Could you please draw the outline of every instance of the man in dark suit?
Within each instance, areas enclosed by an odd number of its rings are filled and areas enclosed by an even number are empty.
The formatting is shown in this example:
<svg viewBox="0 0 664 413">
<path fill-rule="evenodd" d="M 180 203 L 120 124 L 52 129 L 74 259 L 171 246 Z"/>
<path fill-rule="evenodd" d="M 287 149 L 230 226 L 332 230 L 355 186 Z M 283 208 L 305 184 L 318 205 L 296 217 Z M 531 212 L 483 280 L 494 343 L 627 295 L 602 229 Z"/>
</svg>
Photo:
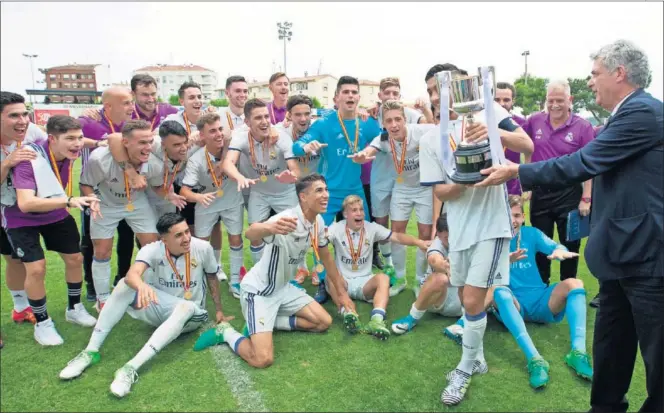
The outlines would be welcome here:
<svg viewBox="0 0 664 413">
<path fill-rule="evenodd" d="M 589 87 L 595 92 L 597 103 L 613 113 L 598 137 L 576 153 L 538 163 L 519 165 L 497 165 L 481 172 L 489 176 L 477 186 L 496 185 L 516 177 L 520 179 L 524 190 L 540 186 L 553 188 L 593 179 L 594 206 L 591 218 L 591 231 L 585 250 L 585 256 L 589 269 L 598 278 L 600 286 L 600 304 L 596 319 L 593 346 L 593 355 L 595 363 L 591 397 L 591 412 L 625 412 L 628 407 L 626 396 L 631 381 L 638 345 L 645 363 L 647 396 L 640 412 L 664 412 L 664 346 L 664 242 L 663 238 L 664 180 L 664 152 L 663 103 L 644 91 L 650 73 L 647 58 L 644 53 L 630 42 L 621 40 L 604 47 L 591 56 L 594 61 Z"/>
</svg>

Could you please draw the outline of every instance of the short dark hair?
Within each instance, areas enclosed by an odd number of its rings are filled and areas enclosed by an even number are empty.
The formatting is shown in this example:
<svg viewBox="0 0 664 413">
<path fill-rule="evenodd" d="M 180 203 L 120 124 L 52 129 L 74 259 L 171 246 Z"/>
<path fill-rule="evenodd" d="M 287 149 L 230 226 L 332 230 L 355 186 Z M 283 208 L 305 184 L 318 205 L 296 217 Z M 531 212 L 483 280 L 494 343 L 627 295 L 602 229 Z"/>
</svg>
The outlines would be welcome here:
<svg viewBox="0 0 664 413">
<path fill-rule="evenodd" d="M 325 178 L 321 175 L 317 173 L 314 173 L 307 175 L 297 181 L 295 185 L 296 193 L 299 200 L 299 195 L 304 191 L 308 189 L 314 182 L 321 181 L 326 184 L 327 182 Z"/>
<path fill-rule="evenodd" d="M 243 76 L 235 75 L 233 76 L 231 76 L 226 79 L 225 88 L 228 89 L 233 83 L 238 82 L 245 82 L 246 84 L 246 80 Z"/>
<path fill-rule="evenodd" d="M 173 120 L 169 120 L 161 123 L 159 129 L 159 135 L 162 140 L 166 138 L 170 135 L 175 135 L 185 137 L 187 137 L 187 132 L 185 128 L 178 122 Z"/>
<path fill-rule="evenodd" d="M 266 103 L 260 99 L 256 98 L 252 98 L 252 99 L 247 100 L 244 107 L 244 111 L 245 119 L 249 120 L 253 109 L 258 108 L 267 107 Z"/>
<path fill-rule="evenodd" d="M 309 106 L 310 108 L 314 106 L 313 105 L 312 101 L 308 96 L 304 95 L 295 95 L 290 97 L 289 96 L 286 107 L 287 107 L 287 111 L 291 111 L 293 107 L 294 107 L 301 104 L 305 104 Z"/>
<path fill-rule="evenodd" d="M 202 90 L 200 85 L 198 83 L 190 81 L 187 81 L 182 84 L 178 90 L 178 95 L 180 99 L 184 99 L 184 91 L 189 88 L 196 88 L 200 90 Z"/>
<path fill-rule="evenodd" d="M 354 85 L 358 86 L 358 90 L 360 85 L 358 79 L 354 77 L 350 76 L 341 76 L 337 82 L 336 91 L 335 93 L 338 93 L 342 86 L 347 84 Z"/>
<path fill-rule="evenodd" d="M 66 115 L 54 115 L 49 118 L 47 122 L 46 128 L 47 134 L 51 135 L 56 136 L 66 133 L 71 130 L 81 130 L 82 128 L 81 123 L 76 119 L 70 116 Z"/>
<path fill-rule="evenodd" d="M 152 127 L 151 123 L 141 119 L 134 120 L 130 120 L 125 123 L 122 128 L 122 136 L 126 138 L 132 135 L 133 131 L 138 130 L 147 130 L 151 131 Z"/>
<path fill-rule="evenodd" d="M 425 76 L 425 82 L 436 75 L 438 73 L 442 71 L 449 71 L 466 76 L 468 75 L 468 72 L 450 63 L 443 64 L 437 64 L 431 67 L 427 72 Z"/>
<path fill-rule="evenodd" d="M 269 83 L 272 83 L 278 79 L 282 77 L 286 77 L 290 82 L 290 80 L 286 74 L 287 73 L 281 72 L 275 72 L 277 73 L 272 74 L 269 79 Z"/>
<path fill-rule="evenodd" d="M 196 125 L 198 131 L 202 131 L 204 129 L 205 125 L 209 125 L 221 119 L 219 114 L 215 112 L 206 112 L 197 120 Z"/>
<path fill-rule="evenodd" d="M 0 114 L 4 111 L 5 106 L 13 104 L 18 104 L 25 103 L 25 98 L 21 95 L 16 93 L 5 91 L 0 91 Z"/>
<path fill-rule="evenodd" d="M 513 101 L 516 97 L 516 91 L 515 87 L 511 84 L 507 82 L 497 82 L 496 87 L 496 89 L 508 89 L 511 91 Z"/>
<path fill-rule="evenodd" d="M 449 229 L 447 219 L 447 214 L 443 212 L 438 218 L 436 222 L 436 230 L 438 233 L 443 232 L 449 232 Z"/>
<path fill-rule="evenodd" d="M 137 86 L 148 86 L 154 84 L 157 88 L 157 83 L 155 79 L 151 75 L 147 74 L 136 74 L 131 78 L 130 85 L 132 91 L 135 93 Z"/>
<path fill-rule="evenodd" d="M 185 221 L 187 219 L 178 213 L 168 212 L 170 213 L 166 213 L 159 218 L 156 225 L 157 232 L 161 235 L 165 235 L 170 231 L 171 227 Z"/>
</svg>

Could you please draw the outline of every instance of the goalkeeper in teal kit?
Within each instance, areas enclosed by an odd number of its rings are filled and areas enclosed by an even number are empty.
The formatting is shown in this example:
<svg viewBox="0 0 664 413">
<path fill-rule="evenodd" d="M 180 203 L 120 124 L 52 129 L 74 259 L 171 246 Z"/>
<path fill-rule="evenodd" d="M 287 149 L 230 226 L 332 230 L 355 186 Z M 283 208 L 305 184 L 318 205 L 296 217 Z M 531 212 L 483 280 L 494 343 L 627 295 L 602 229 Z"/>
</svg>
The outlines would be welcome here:
<svg viewBox="0 0 664 413">
<path fill-rule="evenodd" d="M 305 135 L 293 143 L 293 153 L 297 158 L 313 152 L 321 154 L 318 168 L 318 172 L 326 178 L 329 192 L 329 202 L 327 211 L 323 216 L 326 226 L 330 226 L 333 222 L 338 213 L 342 211 L 343 200 L 349 195 L 357 195 L 363 200 L 365 215 L 369 216 L 367 205 L 361 180 L 361 166 L 353 161 L 355 154 L 363 149 L 376 137 L 380 135 L 381 129 L 376 119 L 370 118 L 365 121 L 360 120 L 356 112 L 360 98 L 359 91 L 359 83 L 357 79 L 349 76 L 342 76 L 338 81 L 335 96 L 337 100 L 338 110 L 329 114 L 323 119 L 314 122 Z M 314 298 L 320 303 L 325 302 L 328 297 L 325 287 L 325 272 L 317 270 L 320 281 L 318 291 Z M 315 267 L 319 267 L 319 263 L 315 261 Z"/>
</svg>

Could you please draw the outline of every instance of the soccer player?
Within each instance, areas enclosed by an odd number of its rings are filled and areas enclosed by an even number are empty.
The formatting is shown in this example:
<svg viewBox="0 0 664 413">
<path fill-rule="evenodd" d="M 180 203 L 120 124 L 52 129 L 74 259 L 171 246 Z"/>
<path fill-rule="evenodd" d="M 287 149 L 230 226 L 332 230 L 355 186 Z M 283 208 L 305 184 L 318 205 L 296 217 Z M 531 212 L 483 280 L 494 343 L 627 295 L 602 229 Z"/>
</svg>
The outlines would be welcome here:
<svg viewBox="0 0 664 413">
<path fill-rule="evenodd" d="M 153 134 L 150 123 L 142 120 L 132 120 L 125 123 L 122 130 L 123 142 L 129 156 L 129 162 L 124 169 L 113 158 L 108 148 L 100 148 L 91 155 L 80 179 L 80 191 L 85 195 L 98 194 L 101 206 L 101 217 L 90 223 L 90 234 L 94 247 L 94 257 L 92 267 L 94 284 L 97 295 L 96 309 L 100 310 L 110 294 L 110 274 L 111 270 L 110 257 L 114 233 L 120 221 L 124 219 L 132 229 L 142 246 L 157 240 L 156 218 L 145 192 L 134 190 L 130 187 L 126 169 L 134 168 L 145 176 L 150 186 L 158 187 L 162 184 L 163 170 L 158 161 L 151 153 Z M 162 189 L 154 189 L 160 194 Z"/>
<path fill-rule="evenodd" d="M 136 74 L 131 78 L 130 85 L 135 104 L 132 119 L 142 119 L 148 121 L 151 125 L 153 131 L 157 130 L 163 121 L 170 115 L 178 112 L 177 108 L 167 103 L 159 103 L 157 95 L 157 82 L 153 77 L 147 74 Z"/>
<path fill-rule="evenodd" d="M 302 289 L 289 283 L 299 263 L 305 256 L 309 248 L 313 247 L 330 274 L 330 281 L 335 286 L 333 298 L 338 307 L 344 309 L 345 319 L 357 319 L 354 303 L 349 297 L 342 279 L 328 250 L 324 222 L 320 215 L 327 208 L 329 196 L 325 179 L 316 173 L 305 177 L 296 184 L 299 201 L 299 205 L 279 213 L 263 223 L 253 223 L 244 234 L 251 240 L 261 240 L 267 242 L 266 253 L 248 273 L 241 282 L 241 304 L 244 317 L 247 322 L 247 337 L 237 331 L 228 323 L 220 323 L 217 327 L 204 332 L 194 346 L 194 352 L 217 344 L 228 343 L 230 348 L 250 365 L 257 368 L 268 368 L 274 360 L 272 336 L 274 329 L 287 331 L 300 330 L 315 332 L 327 331 L 332 322 L 331 316 Z"/>
<path fill-rule="evenodd" d="M 420 186 L 420 165 L 419 154 L 421 137 L 436 127 L 431 124 L 419 125 L 407 122 L 407 116 L 404 105 L 395 100 L 389 100 L 382 103 L 381 115 L 383 125 L 387 132 L 376 137 L 367 148 L 355 155 L 353 160 L 361 164 L 367 159 L 375 156 L 378 160 L 378 153 L 382 153 L 384 157 L 389 157 L 391 165 L 389 165 L 391 172 L 384 174 L 388 177 L 395 176 L 395 182 L 390 190 L 390 198 L 389 214 L 392 219 L 392 230 L 397 233 L 405 233 L 410 218 L 414 210 L 416 214 L 418 226 L 418 235 L 421 240 L 431 240 L 432 220 L 432 190 L 430 186 Z M 405 288 L 406 256 L 406 248 L 402 245 L 394 245 L 393 252 L 397 280 L 393 280 L 394 285 L 391 295 L 396 295 Z M 425 252 L 418 250 L 416 254 L 416 270 L 418 285 L 423 281 L 425 275 L 427 263 Z"/>
<path fill-rule="evenodd" d="M 231 274 L 229 290 L 235 298 L 240 298 L 239 288 L 240 276 L 240 270 L 243 265 L 243 243 L 242 239 L 243 219 L 243 199 L 241 193 L 237 191 L 237 184 L 233 182 L 225 175 L 217 176 L 214 164 L 221 161 L 227 153 L 227 144 L 223 137 L 220 115 L 216 113 L 206 113 L 197 120 L 197 128 L 205 145 L 204 149 L 196 152 L 188 161 L 180 192 L 188 201 L 195 203 L 196 237 L 207 241 L 220 219 L 225 224 L 227 232 L 230 250 L 230 268 Z M 213 245 L 216 254 L 221 248 L 221 241 L 218 245 Z"/>
<path fill-rule="evenodd" d="M 458 292 L 458 288 L 451 286 L 449 279 L 450 267 L 448 258 L 449 244 L 449 229 L 446 215 L 442 214 L 436 222 L 436 236 L 427 251 L 428 270 L 426 276 L 422 281 L 419 288 L 415 289 L 416 301 L 412 304 L 409 315 L 395 321 L 392 325 L 392 331 L 397 334 L 404 334 L 412 330 L 427 311 L 439 314 L 446 317 L 458 317 L 462 315 L 462 307 Z"/>
<path fill-rule="evenodd" d="M 442 393 L 441 400 L 446 406 L 460 403 L 469 387 L 475 361 L 485 364 L 483 348 L 483 337 L 486 326 L 486 313 L 484 309 L 484 302 L 489 285 L 509 285 L 509 241 L 513 236 L 505 185 L 488 188 L 477 188 L 453 183 L 441 162 L 441 135 L 439 126 L 422 138 L 420 154 L 420 179 L 422 185 L 434 187 L 433 191 L 438 201 L 445 202 L 450 230 L 449 242 L 451 273 L 450 277 L 451 285 L 460 288 L 465 311 L 463 333 L 463 352 L 461 360 L 448 379 L 449 383 Z M 529 137 L 511 119 L 510 115 L 501 106 L 494 102 L 496 127 L 504 129 L 500 134 L 503 146 L 522 153 L 532 152 L 533 144 Z M 466 130 L 462 132 L 463 123 L 454 112 L 450 112 L 449 133 L 457 144 L 464 135 L 464 140 L 471 143 L 486 140 L 488 135 L 484 110 L 475 116 L 475 122 L 466 124 Z M 454 76 L 467 74 L 452 65 L 436 65 L 427 72 L 425 78 L 432 103 L 440 107 L 440 101 L 436 73 L 446 70 L 452 71 Z"/>
<path fill-rule="evenodd" d="M 287 114 L 286 118 L 289 122 L 289 126 L 284 126 L 284 121 L 276 126 L 282 129 L 288 136 L 292 137 L 292 141 L 294 142 L 301 138 L 308 130 L 312 122 L 312 110 L 313 104 L 311 100 L 308 96 L 300 95 L 296 95 L 289 98 L 287 104 Z M 307 154 L 307 155 L 297 158 L 301 173 L 305 176 L 313 172 L 317 172 L 320 159 L 320 154 Z M 298 284 L 302 284 L 309 273 L 305 258 L 298 269 L 295 280 Z M 316 271 L 312 272 L 312 283 L 318 286 L 319 280 Z"/>
<path fill-rule="evenodd" d="M 134 109 L 131 93 L 126 87 L 112 87 L 103 91 L 102 98 L 103 107 L 100 111 L 92 110 L 93 116 L 87 112 L 79 118 L 84 136 L 102 142 L 114 134 L 119 134 L 125 122 L 131 119 Z M 120 279 L 125 276 L 131 264 L 134 245 L 134 234 L 125 220 L 121 220 L 117 227 L 118 241 L 116 246 L 117 268 L 114 284 Z M 90 211 L 86 209 L 81 215 L 81 231 L 82 237 L 81 248 L 84 259 L 84 271 L 88 301 L 96 301 L 96 295 L 92 276 L 93 250 L 93 245 L 90 235 Z M 87 163 L 90 156 L 97 148 L 84 148 L 81 157 L 81 176 L 87 167 Z M 140 189 L 146 187 L 130 175 L 129 186 L 134 189 Z"/>
<path fill-rule="evenodd" d="M 43 346 L 56 346 L 64 343 L 47 311 L 44 278 L 46 274 L 46 261 L 40 237 L 48 250 L 58 252 L 64 263 L 68 294 L 68 306 L 64 316 L 67 321 L 87 327 L 94 326 L 96 319 L 90 315 L 80 301 L 82 282 L 82 256 L 80 252 L 80 237 L 75 221 L 66 209 L 89 207 L 93 215 L 99 214 L 99 202 L 95 194 L 74 198 L 72 178 L 73 162 L 78 158 L 83 145 L 83 135 L 80 122 L 68 116 L 51 116 L 47 124 L 48 141 L 30 144 L 25 148 L 37 152 L 35 160 L 19 162 L 13 169 L 12 183 L 16 191 L 16 204 L 3 208 L 3 216 L 7 226 L 6 231 L 13 250 L 13 257 L 21 260 L 25 267 L 25 287 L 30 305 L 36 319 L 34 339 Z"/>
<path fill-rule="evenodd" d="M 138 378 L 137 372 L 141 367 L 181 334 L 194 331 L 207 322 L 206 291 L 210 292 L 215 305 L 217 323 L 233 319 L 223 314 L 218 283 L 216 276 L 218 264 L 209 243 L 192 237 L 184 217 L 175 213 L 168 213 L 159 218 L 156 226 L 162 240 L 145 245 L 139 250 L 135 261 L 125 279 L 121 280 L 113 291 L 100 315 L 87 347 L 80 353 L 60 372 L 59 377 L 64 380 L 74 379 L 82 374 L 84 370 L 100 361 L 100 348 L 108 335 L 127 312 L 135 320 L 140 320 L 156 328 L 149 340 L 135 356 L 116 372 L 110 387 L 111 393 L 120 398 L 127 395 Z M 144 277 L 148 270 L 152 271 L 149 277 Z"/>
<path fill-rule="evenodd" d="M 269 89 L 273 96 L 273 100 L 267 105 L 270 116 L 270 124 L 275 125 L 283 121 L 286 117 L 287 107 L 287 103 L 289 92 L 289 80 L 285 73 L 281 72 L 277 72 L 272 75 L 269 80 Z"/>
<path fill-rule="evenodd" d="M 559 323 L 567 315 L 570 333 L 571 350 L 565 357 L 565 362 L 579 376 L 587 380 L 592 380 L 593 372 L 586 349 L 586 292 L 581 280 L 570 278 L 549 286 L 544 283 L 539 274 L 534 255 L 539 252 L 545 254 L 549 260 L 564 260 L 577 257 L 577 253 L 571 252 L 563 245 L 556 243 L 537 228 L 523 225 L 525 220 L 521 197 L 512 194 L 509 198 L 512 221 L 516 234 L 510 243 L 510 287 L 498 286 L 487 297 L 488 306 L 494 309 L 494 314 L 507 327 L 526 357 L 530 386 L 536 389 L 543 387 L 549 382 L 549 364 L 544 360 L 535 347 L 528 333 L 524 322 L 549 323 Z"/>
<path fill-rule="evenodd" d="M 163 120 L 174 120 L 181 124 L 186 129 L 188 138 L 192 136 L 192 132 L 196 132 L 196 122 L 203 113 L 202 107 L 203 105 L 203 97 L 200 85 L 194 82 L 187 81 L 182 84 L 178 90 L 179 104 L 184 107 L 184 109 L 174 114 L 168 116 Z"/>
<path fill-rule="evenodd" d="M 238 192 L 253 184 L 250 195 L 248 211 L 248 221 L 250 225 L 268 219 L 271 208 L 278 213 L 297 205 L 297 198 L 294 185 L 299 175 L 299 169 L 297 161 L 292 152 L 292 140 L 286 135 L 280 132 L 277 142 L 273 144 L 270 141 L 270 116 L 266 104 L 258 99 L 250 99 L 245 105 L 245 121 L 248 128 L 234 131 L 232 139 L 229 145 L 229 150 L 222 163 L 223 172 L 237 183 Z M 255 265 L 259 261 L 265 245 L 259 237 L 251 241 L 251 254 Z M 252 166 L 251 175 L 245 176 L 238 171 L 236 165 L 242 153 L 250 159 Z"/>
<path fill-rule="evenodd" d="M 16 195 L 13 186 L 10 172 L 12 168 L 22 161 L 30 161 L 36 159 L 36 152 L 21 147 L 25 139 L 30 123 L 28 110 L 25 105 L 25 100 L 23 96 L 12 92 L 2 91 L 0 95 L 0 137 L 1 141 L 0 162 L 0 203 L 3 207 L 15 203 Z M 13 303 L 12 320 L 17 323 L 27 321 L 34 324 L 36 321 L 24 289 L 25 279 L 25 268 L 20 259 L 11 258 L 13 252 L 5 231 L 5 223 L 3 218 L 0 228 L 0 253 L 5 259 L 5 268 L 4 272 L 7 286 L 11 294 Z"/>
<path fill-rule="evenodd" d="M 358 195 L 349 195 L 342 204 L 344 219 L 332 224 L 328 230 L 328 239 L 334 247 L 336 265 L 345 282 L 349 296 L 353 299 L 362 300 L 374 303 L 370 321 L 367 325 L 367 329 L 370 334 L 385 341 L 391 333 L 385 324 L 386 310 L 389 298 L 390 281 L 388 276 L 384 273 L 372 274 L 373 246 L 375 242 L 393 242 L 400 245 L 416 246 L 426 251 L 430 242 L 417 239 L 404 233 L 393 232 L 378 223 L 366 221 L 363 201 Z M 358 320 L 352 318 L 352 313 L 346 320 L 346 328 L 351 332 L 355 332 Z M 328 292 L 335 296 L 333 284 L 327 283 Z"/>
<path fill-rule="evenodd" d="M 353 162 L 350 156 L 367 146 L 371 140 L 380 134 L 381 129 L 376 119 L 372 118 L 361 120 L 357 112 L 357 108 L 360 98 L 359 81 L 355 78 L 348 76 L 342 76 L 338 81 L 335 93 L 335 102 L 340 108 L 326 117 L 313 123 L 304 136 L 293 143 L 293 152 L 295 156 L 299 157 L 315 153 L 321 155 L 321 161 L 318 168 L 329 184 L 330 196 L 330 204 L 323 216 L 326 225 L 330 226 L 335 219 L 340 220 L 343 200 L 349 195 L 353 194 L 362 197 L 365 210 L 365 215 L 370 217 L 361 180 L 361 166 Z M 324 303 L 329 298 L 324 284 L 325 274 L 318 273 L 320 283 L 315 298 L 317 302 Z"/>
</svg>

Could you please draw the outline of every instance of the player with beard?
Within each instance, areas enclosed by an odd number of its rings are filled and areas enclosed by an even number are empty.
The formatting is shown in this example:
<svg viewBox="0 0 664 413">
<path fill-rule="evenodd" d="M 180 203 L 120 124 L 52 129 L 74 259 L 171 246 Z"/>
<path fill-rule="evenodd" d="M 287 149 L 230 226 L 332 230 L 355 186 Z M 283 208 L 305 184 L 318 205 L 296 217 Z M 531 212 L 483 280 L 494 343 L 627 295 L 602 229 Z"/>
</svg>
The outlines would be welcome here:
<svg viewBox="0 0 664 413">
<path fill-rule="evenodd" d="M 197 121 L 197 127 L 205 146 L 203 150 L 198 151 L 189 159 L 182 182 L 181 193 L 189 202 L 195 203 L 195 215 L 196 219 L 195 236 L 207 241 L 220 220 L 226 226 L 230 251 L 230 271 L 231 275 L 229 289 L 235 298 L 240 298 L 239 286 L 240 280 L 240 272 L 243 265 L 243 243 L 242 239 L 243 219 L 243 201 L 241 193 L 237 191 L 237 184 L 231 181 L 227 175 L 218 175 L 214 167 L 216 163 L 222 162 L 227 153 L 228 143 L 223 137 L 223 130 L 219 113 L 206 113 Z M 213 246 L 215 253 L 221 250 L 221 242 L 215 244 L 213 239 Z"/>
<path fill-rule="evenodd" d="M 304 259 L 311 246 L 318 253 L 330 276 L 330 282 L 334 284 L 334 300 L 338 308 L 343 309 L 347 317 L 357 317 L 354 304 L 348 295 L 344 283 L 328 250 L 324 222 L 320 216 L 327 208 L 329 196 L 324 178 L 316 173 L 305 177 L 297 183 L 299 204 L 272 217 L 267 222 L 251 224 L 245 234 L 250 240 L 268 243 L 265 254 L 242 280 L 241 301 L 243 315 L 247 323 L 247 337 L 237 331 L 228 323 L 224 322 L 202 334 L 194 346 L 195 352 L 217 344 L 228 343 L 229 347 L 252 367 L 267 368 L 273 363 L 273 330 L 323 332 L 327 330 L 332 322 L 331 316 L 302 289 L 294 286 L 290 282 L 300 261 Z"/>
<path fill-rule="evenodd" d="M 19 163 L 23 161 L 30 161 L 36 159 L 36 152 L 22 148 L 30 123 L 29 116 L 23 96 L 12 92 L 2 91 L 0 95 L 0 137 L 1 141 L 0 162 L 0 199 L 1 207 L 0 212 L 8 205 L 15 203 L 16 197 L 11 178 L 10 170 Z M 13 252 L 5 231 L 6 224 L 3 216 L 0 228 L 0 253 L 5 259 L 5 267 L 4 271 L 6 283 L 13 301 L 12 320 L 16 323 L 29 322 L 33 324 L 36 322 L 32 309 L 29 304 L 24 288 L 25 280 L 25 268 L 20 259 L 11 258 Z"/>
<path fill-rule="evenodd" d="M 135 103 L 134 111 L 132 119 L 140 119 L 145 120 L 150 123 L 153 131 L 158 129 L 162 122 L 170 115 L 178 112 L 177 108 L 167 103 L 162 103 L 158 102 L 157 91 L 157 84 L 155 79 L 151 76 L 147 74 L 136 74 L 131 78 L 130 85 Z"/>
<path fill-rule="evenodd" d="M 248 210 L 248 220 L 249 224 L 265 221 L 269 216 L 271 209 L 278 213 L 290 208 L 297 204 L 297 198 L 294 185 L 299 175 L 299 169 L 297 161 L 292 152 L 292 140 L 285 133 L 281 132 L 276 143 L 270 142 L 271 125 L 269 120 L 270 116 L 266 104 L 257 99 L 250 99 L 245 105 L 245 122 L 249 128 L 234 131 L 232 139 L 229 145 L 229 151 L 222 164 L 223 172 L 237 182 L 238 192 L 252 184 Z M 251 160 L 252 166 L 251 175 L 245 176 L 238 171 L 236 165 L 242 153 Z M 251 253 L 254 263 L 258 263 L 262 254 L 265 244 L 259 239 L 254 239 L 251 244 Z"/>
<path fill-rule="evenodd" d="M 358 195 L 362 199 L 365 210 L 365 216 L 369 216 L 364 190 L 361 180 L 361 166 L 353 162 L 351 157 L 369 144 L 371 140 L 380 134 L 380 127 L 375 118 L 369 118 L 365 121 L 360 119 L 357 112 L 357 107 L 360 99 L 359 81 L 355 78 L 348 76 L 342 76 L 338 81 L 335 93 L 335 101 L 340 109 L 325 117 L 315 122 L 309 129 L 305 135 L 293 143 L 293 152 L 295 156 L 300 157 L 310 154 L 321 154 L 321 160 L 318 167 L 319 171 L 329 181 L 330 195 L 330 205 L 323 217 L 327 226 L 331 225 L 335 218 L 342 219 L 341 214 L 343 200 L 349 195 Z M 315 299 L 320 303 L 326 302 L 328 296 L 324 283 L 325 273 L 319 271 L 320 284 Z"/>
<path fill-rule="evenodd" d="M 269 80 L 269 90 L 272 92 L 273 100 L 267 105 L 270 116 L 270 124 L 275 125 L 281 122 L 286 118 L 287 106 L 287 102 L 289 94 L 289 80 L 285 73 L 281 72 L 277 72 L 272 75 Z"/>
<path fill-rule="evenodd" d="M 84 370 L 100 361 L 100 348 L 113 328 L 119 323 L 125 313 L 156 328 L 147 342 L 135 356 L 116 372 L 110 387 L 111 393 L 120 398 L 127 395 L 138 378 L 138 370 L 181 334 L 194 331 L 206 323 L 208 319 L 206 308 L 206 293 L 208 286 L 215 305 L 217 323 L 233 319 L 223 314 L 218 283 L 216 279 L 217 265 L 210 243 L 192 237 L 183 216 L 173 213 L 167 213 L 158 220 L 156 227 L 162 240 L 141 247 L 126 278 L 118 283 L 104 307 L 86 348 L 80 353 L 60 372 L 59 377 L 66 381 L 80 376 Z M 146 278 L 146 271 L 150 271 L 150 276 Z"/>
<path fill-rule="evenodd" d="M 74 161 L 78 158 L 83 145 L 83 135 L 80 122 L 68 116 L 51 116 L 47 124 L 48 141 L 26 145 L 25 149 L 34 151 L 38 156 L 33 160 L 24 160 L 13 168 L 12 182 L 16 193 L 16 203 L 3 209 L 7 235 L 13 250 L 13 257 L 21 260 L 26 268 L 25 289 L 36 320 L 34 335 L 35 341 L 44 346 L 59 346 L 63 341 L 47 311 L 44 278 L 46 274 L 46 262 L 41 239 L 48 250 L 58 252 L 64 263 L 68 294 L 68 306 L 64 316 L 67 321 L 91 328 L 97 321 L 86 310 L 80 301 L 82 281 L 82 256 L 80 252 L 80 237 L 75 221 L 66 209 L 89 206 L 94 218 L 99 212 L 99 202 L 96 195 L 73 197 L 72 169 Z"/>
</svg>

